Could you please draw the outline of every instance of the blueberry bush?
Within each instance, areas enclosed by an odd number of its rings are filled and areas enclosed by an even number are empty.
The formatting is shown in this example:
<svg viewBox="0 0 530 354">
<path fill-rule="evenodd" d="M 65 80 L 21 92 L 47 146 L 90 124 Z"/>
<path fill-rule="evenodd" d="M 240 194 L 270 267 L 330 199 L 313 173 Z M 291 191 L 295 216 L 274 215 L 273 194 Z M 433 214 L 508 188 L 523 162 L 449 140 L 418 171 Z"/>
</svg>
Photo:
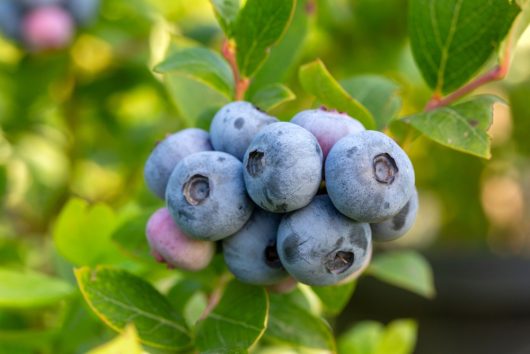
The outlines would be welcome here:
<svg viewBox="0 0 530 354">
<path fill-rule="evenodd" d="M 418 322 L 400 317 L 387 324 L 354 320 L 346 330 L 335 325 L 363 279 L 371 277 L 428 299 L 436 297 L 435 282 L 429 262 L 413 243 L 401 242 L 421 223 L 414 237 L 421 240 L 434 232 L 444 235 L 437 244 L 481 245 L 488 223 L 480 205 L 478 182 L 491 160 L 518 151 L 527 155 L 528 143 L 524 133 L 530 75 L 518 55 L 530 17 L 526 0 L 358 0 L 185 0 L 27 1 L 0 0 L 0 197 L 0 353 L 279 353 L 412 354 L 418 338 Z M 505 105 L 511 107 L 515 127 L 511 146 L 494 145 L 488 131 Z M 425 192 L 436 193 L 445 219 L 436 231 L 427 228 L 429 214 L 421 209 Z M 471 235 L 456 241 L 449 235 Z"/>
</svg>

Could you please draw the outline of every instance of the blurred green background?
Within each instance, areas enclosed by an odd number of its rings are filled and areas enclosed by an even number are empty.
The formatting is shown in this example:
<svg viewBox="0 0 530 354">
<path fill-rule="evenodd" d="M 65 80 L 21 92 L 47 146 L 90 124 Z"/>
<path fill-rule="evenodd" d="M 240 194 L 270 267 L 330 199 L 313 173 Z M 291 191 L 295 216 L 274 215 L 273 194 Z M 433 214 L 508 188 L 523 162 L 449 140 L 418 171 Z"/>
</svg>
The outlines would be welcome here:
<svg viewBox="0 0 530 354">
<path fill-rule="evenodd" d="M 0 37 L 0 194 L 2 211 L 0 215 L 0 265 L 18 269 L 28 269 L 60 276 L 74 282 L 69 265 L 55 249 L 51 236 L 59 213 L 71 197 L 108 204 L 119 215 L 160 206 L 161 202 L 150 195 L 143 182 L 143 163 L 157 140 L 194 122 L 206 128 L 212 115 L 203 113 L 223 104 L 223 100 L 208 93 L 207 88 L 181 77 L 172 88 L 182 94 L 182 101 L 172 102 L 161 78 L 152 73 L 152 67 L 162 59 L 169 45 L 184 46 L 199 43 L 218 51 L 223 37 L 208 0 L 104 0 L 99 19 L 88 28 L 81 30 L 69 49 L 53 53 L 29 55 L 14 44 Z M 482 259 L 524 259 L 530 251 L 530 73 L 530 31 L 526 31 L 516 49 L 508 79 L 479 89 L 498 95 L 511 105 L 496 104 L 494 123 L 490 130 L 493 146 L 493 158 L 487 161 L 450 150 L 423 138 L 402 142 L 414 163 L 420 195 L 420 212 L 414 229 L 404 238 L 383 248 L 416 248 L 433 257 L 436 276 L 436 260 L 471 254 Z M 260 85 L 280 78 L 296 93 L 297 99 L 275 109 L 272 113 L 287 121 L 296 112 L 310 107 L 314 102 L 301 89 L 296 75 L 299 65 L 318 57 L 322 59 L 335 77 L 341 80 L 360 74 L 379 74 L 393 80 L 402 99 L 401 117 L 422 110 L 430 95 L 415 65 L 407 39 L 407 4 L 405 0 L 320 0 L 300 2 L 297 15 L 288 34 L 291 45 L 278 45 L 256 79 Z M 114 335 L 90 313 L 79 296 L 75 302 L 39 310 L 0 310 L 0 353 L 47 352 L 59 353 L 82 352 L 110 338 Z M 44 343 L 41 347 L 25 349 L 13 344 L 25 336 Z M 407 317 L 429 313 L 403 310 L 395 316 Z M 187 91 L 205 93 L 195 102 L 185 96 Z M 270 71 L 281 62 L 283 70 L 271 76 Z M 428 343 L 422 343 L 422 329 L 420 320 L 420 347 L 428 348 Z M 63 331 L 73 331 L 76 336 L 65 336 Z M 371 290 L 361 286 L 359 292 Z"/>
</svg>

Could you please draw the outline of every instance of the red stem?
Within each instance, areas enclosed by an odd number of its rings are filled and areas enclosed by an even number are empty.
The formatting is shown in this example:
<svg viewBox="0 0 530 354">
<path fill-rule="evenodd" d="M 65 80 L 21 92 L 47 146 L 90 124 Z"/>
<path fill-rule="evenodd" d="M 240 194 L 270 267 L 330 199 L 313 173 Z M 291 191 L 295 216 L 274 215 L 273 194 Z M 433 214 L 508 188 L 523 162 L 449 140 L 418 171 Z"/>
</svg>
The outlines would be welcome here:
<svg viewBox="0 0 530 354">
<path fill-rule="evenodd" d="M 235 91 L 234 96 L 235 100 L 243 100 L 250 83 L 249 78 L 241 77 L 237 63 L 236 56 L 235 48 L 233 44 L 229 40 L 225 39 L 223 42 L 221 52 L 223 56 L 229 64 L 232 70 L 234 78 L 235 87 Z"/>
<path fill-rule="evenodd" d="M 424 111 L 429 111 L 441 107 L 449 105 L 475 90 L 476 89 L 490 82 L 501 80 L 507 75 L 510 65 L 510 59 L 513 42 L 513 29 L 509 34 L 502 58 L 499 64 L 492 69 L 480 76 L 443 98 L 439 93 L 436 92 L 426 106 Z"/>
</svg>

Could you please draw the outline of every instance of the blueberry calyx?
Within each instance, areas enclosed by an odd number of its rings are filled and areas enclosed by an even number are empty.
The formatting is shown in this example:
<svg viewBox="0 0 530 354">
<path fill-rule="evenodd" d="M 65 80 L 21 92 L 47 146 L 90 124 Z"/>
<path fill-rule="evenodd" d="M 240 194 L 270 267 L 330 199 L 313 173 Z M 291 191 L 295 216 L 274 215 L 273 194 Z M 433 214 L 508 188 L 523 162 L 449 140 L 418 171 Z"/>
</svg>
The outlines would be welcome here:
<svg viewBox="0 0 530 354">
<path fill-rule="evenodd" d="M 200 204 L 209 197 L 210 189 L 209 178 L 198 174 L 193 176 L 184 184 L 183 189 L 183 193 L 186 200 L 189 204 L 195 206 Z"/>
<path fill-rule="evenodd" d="M 345 251 L 339 251 L 335 253 L 333 252 L 328 255 L 327 259 L 324 264 L 328 271 L 333 274 L 340 274 L 346 271 L 354 262 L 355 257 L 353 252 Z"/>
<path fill-rule="evenodd" d="M 282 268 L 282 265 L 277 251 L 276 242 L 270 244 L 265 248 L 264 252 L 265 262 L 269 267 L 274 268 Z"/>
<path fill-rule="evenodd" d="M 385 184 L 393 184 L 396 175 L 399 171 L 395 161 L 388 153 L 383 153 L 374 157 L 373 162 L 373 168 L 375 179 L 379 182 Z"/>
<path fill-rule="evenodd" d="M 263 172 L 265 163 L 264 158 L 264 153 L 258 150 L 254 150 L 249 153 L 249 156 L 246 168 L 247 168 L 248 173 L 253 177 L 257 177 L 258 176 Z"/>
</svg>

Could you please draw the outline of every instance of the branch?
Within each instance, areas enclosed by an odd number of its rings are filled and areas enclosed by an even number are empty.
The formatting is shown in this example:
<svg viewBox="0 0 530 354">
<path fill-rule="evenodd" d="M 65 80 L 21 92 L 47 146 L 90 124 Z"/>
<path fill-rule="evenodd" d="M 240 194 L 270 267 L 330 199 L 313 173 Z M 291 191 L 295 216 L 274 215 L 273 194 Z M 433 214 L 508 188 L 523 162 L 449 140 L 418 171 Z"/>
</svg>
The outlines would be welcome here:
<svg viewBox="0 0 530 354">
<path fill-rule="evenodd" d="M 200 317 L 200 320 L 203 320 L 208 317 L 208 316 L 218 304 L 221 299 L 223 293 L 227 284 L 231 278 L 230 274 L 226 273 L 219 278 L 218 282 L 209 297 L 207 305 Z"/>
<path fill-rule="evenodd" d="M 227 61 L 231 68 L 233 73 L 235 86 L 235 92 L 234 96 L 235 100 L 243 100 L 243 99 L 251 81 L 247 78 L 241 77 L 237 63 L 236 56 L 235 48 L 233 44 L 226 38 L 223 42 L 221 52 L 223 56 Z"/>
<path fill-rule="evenodd" d="M 488 83 L 504 79 L 509 70 L 510 64 L 511 53 L 514 40 L 513 38 L 514 34 L 513 26 L 508 36 L 503 55 L 500 60 L 499 64 L 492 69 L 468 83 L 458 89 L 445 97 L 441 97 L 439 93 L 435 93 L 431 99 L 427 104 L 424 111 L 430 111 L 440 107 L 447 106 L 465 96 L 480 87 Z"/>
</svg>

